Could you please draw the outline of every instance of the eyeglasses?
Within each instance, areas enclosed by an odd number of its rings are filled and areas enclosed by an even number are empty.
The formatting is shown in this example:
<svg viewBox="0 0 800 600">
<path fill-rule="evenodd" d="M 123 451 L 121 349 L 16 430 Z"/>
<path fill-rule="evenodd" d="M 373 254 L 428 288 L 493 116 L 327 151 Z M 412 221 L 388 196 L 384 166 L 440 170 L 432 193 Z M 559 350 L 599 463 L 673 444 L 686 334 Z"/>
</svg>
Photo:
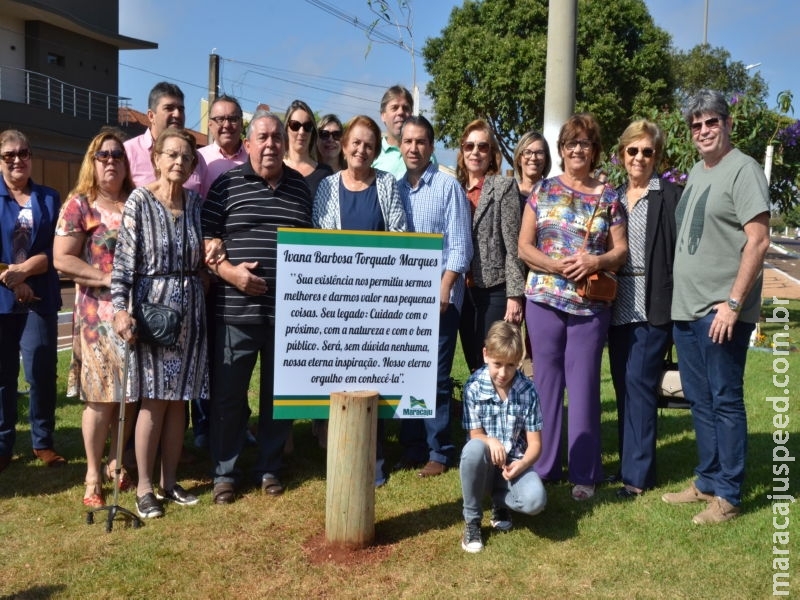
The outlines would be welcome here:
<svg viewBox="0 0 800 600">
<path fill-rule="evenodd" d="M 589 150 L 592 146 L 592 142 L 587 139 L 582 139 L 578 140 L 571 140 L 563 143 L 564 148 L 568 151 L 574 151 L 576 148 L 580 147 L 581 150 Z"/>
<path fill-rule="evenodd" d="M 463 143 L 461 148 L 464 153 L 472 153 L 476 147 L 479 153 L 485 153 L 489 152 L 490 148 L 490 144 L 487 142 L 480 142 L 476 143 L 471 141 Z"/>
<path fill-rule="evenodd" d="M 289 120 L 287 126 L 291 130 L 295 132 L 299 131 L 302 128 L 305 133 L 311 132 L 314 126 L 312 122 L 301 122 L 294 120 Z"/>
<path fill-rule="evenodd" d="M 640 148 L 633 146 L 629 146 L 626 150 L 627 154 L 632 157 L 636 157 L 640 152 L 646 158 L 653 158 L 655 151 L 653 148 L 645 147 L 640 149 Z"/>
<path fill-rule="evenodd" d="M 340 141 L 342 137 L 342 130 L 328 130 L 322 129 L 317 132 L 321 140 L 326 141 L 331 138 L 335 141 Z"/>
<path fill-rule="evenodd" d="M 716 128 L 720 122 L 720 117 L 713 117 L 702 121 L 694 122 L 690 125 L 692 133 L 698 133 L 702 128 L 704 124 L 708 130 L 709 129 Z"/>
<path fill-rule="evenodd" d="M 226 121 L 232 125 L 238 124 L 242 119 L 242 117 L 237 115 L 233 115 L 229 116 L 221 116 L 209 117 L 209 119 L 221 127 Z"/>
<path fill-rule="evenodd" d="M 0 156 L 5 163 L 10 165 L 14 163 L 17 157 L 22 161 L 26 161 L 30 158 L 32 154 L 30 149 L 19 149 L 21 150 L 5 152 L 0 155 Z"/>
<path fill-rule="evenodd" d="M 159 153 L 166 156 L 171 160 L 177 163 L 179 159 L 185 163 L 191 163 L 194 159 L 193 155 L 184 154 L 174 151 L 163 151 Z"/>
<path fill-rule="evenodd" d="M 124 150 L 120 150 L 112 150 L 111 151 L 105 150 L 98 151 L 94 154 L 94 158 L 100 162 L 107 163 L 113 160 L 118 161 L 122 159 L 125 154 Z"/>
<path fill-rule="evenodd" d="M 539 158 L 543 158 L 546 156 L 546 152 L 543 150 L 535 150 L 527 149 L 522 151 L 521 155 L 524 159 L 528 159 L 532 157 Z"/>
</svg>

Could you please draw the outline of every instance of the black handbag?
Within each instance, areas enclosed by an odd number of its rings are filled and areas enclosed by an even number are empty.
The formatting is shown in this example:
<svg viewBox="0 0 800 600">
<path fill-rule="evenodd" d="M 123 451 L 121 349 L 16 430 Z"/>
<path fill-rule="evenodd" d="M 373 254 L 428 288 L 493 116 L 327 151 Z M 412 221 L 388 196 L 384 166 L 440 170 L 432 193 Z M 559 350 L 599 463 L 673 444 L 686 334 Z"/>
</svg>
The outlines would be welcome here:
<svg viewBox="0 0 800 600">
<path fill-rule="evenodd" d="M 137 342 L 162 346 L 172 346 L 176 344 L 181 330 L 182 320 L 182 314 L 173 308 L 157 303 L 140 303 L 133 312 L 137 325 L 136 330 Z"/>
<path fill-rule="evenodd" d="M 143 302 L 137 305 L 134 310 L 134 318 L 136 322 L 136 330 L 137 342 L 142 343 L 161 346 L 174 346 L 177 342 L 181 331 L 183 314 L 179 311 L 163 304 Z M 182 222 L 182 247 L 180 267 L 180 306 L 183 307 L 184 291 L 184 267 L 186 251 L 186 214 L 187 208 L 184 200 L 184 208 Z"/>
</svg>

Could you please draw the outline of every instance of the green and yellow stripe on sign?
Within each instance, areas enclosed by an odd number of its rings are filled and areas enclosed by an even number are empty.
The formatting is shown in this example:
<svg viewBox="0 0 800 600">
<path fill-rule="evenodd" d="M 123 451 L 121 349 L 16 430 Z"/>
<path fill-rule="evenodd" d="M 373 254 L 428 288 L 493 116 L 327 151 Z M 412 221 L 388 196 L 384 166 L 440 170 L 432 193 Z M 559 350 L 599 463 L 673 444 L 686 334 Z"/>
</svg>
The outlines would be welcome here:
<svg viewBox="0 0 800 600">
<path fill-rule="evenodd" d="M 278 419 L 329 419 L 330 396 L 274 396 L 273 418 Z M 401 400 L 401 396 L 380 396 L 378 406 L 378 417 L 389 419 L 394 418 Z"/>
<path fill-rule="evenodd" d="M 278 228 L 278 244 L 313 246 L 327 246 L 373 248 L 400 248 L 408 250 L 441 250 L 443 246 L 443 236 L 439 234 L 411 233 L 379 232 L 367 232 L 340 230 L 323 230 L 288 228 Z"/>
</svg>

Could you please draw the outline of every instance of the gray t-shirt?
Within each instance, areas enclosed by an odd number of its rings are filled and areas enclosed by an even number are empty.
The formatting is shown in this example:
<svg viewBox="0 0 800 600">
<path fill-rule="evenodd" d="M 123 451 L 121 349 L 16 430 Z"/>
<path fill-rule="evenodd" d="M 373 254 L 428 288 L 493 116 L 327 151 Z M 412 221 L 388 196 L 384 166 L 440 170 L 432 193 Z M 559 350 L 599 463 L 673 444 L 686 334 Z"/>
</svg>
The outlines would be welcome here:
<svg viewBox="0 0 800 600">
<path fill-rule="evenodd" d="M 689 175 L 686 188 L 677 207 L 676 216 L 678 231 L 674 267 L 674 287 L 672 307 L 672 320 L 690 321 L 707 315 L 715 305 L 727 299 L 739 269 L 742 251 L 747 241 L 743 226 L 758 215 L 769 210 L 768 186 L 763 172 L 758 162 L 734 148 L 711 170 L 704 167 L 703 161 L 696 163 Z M 748 296 L 740 301 L 743 306 L 738 320 L 750 323 L 758 322 L 763 276 L 759 275 Z"/>
</svg>

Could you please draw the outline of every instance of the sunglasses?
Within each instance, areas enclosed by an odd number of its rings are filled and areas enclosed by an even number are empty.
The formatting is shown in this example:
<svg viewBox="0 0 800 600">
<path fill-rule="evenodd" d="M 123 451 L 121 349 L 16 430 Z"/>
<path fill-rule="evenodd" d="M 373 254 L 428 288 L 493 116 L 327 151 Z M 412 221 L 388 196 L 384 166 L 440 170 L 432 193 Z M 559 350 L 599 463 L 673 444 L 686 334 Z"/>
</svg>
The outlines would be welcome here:
<svg viewBox="0 0 800 600">
<path fill-rule="evenodd" d="M 301 122 L 294 120 L 289 120 L 287 126 L 291 130 L 295 132 L 299 131 L 302 128 L 304 132 L 311 132 L 314 126 L 312 122 Z"/>
<path fill-rule="evenodd" d="M 326 141 L 331 138 L 335 141 L 340 141 L 342 137 L 342 130 L 336 130 L 334 131 L 322 129 L 318 131 L 319 138 L 324 141 Z"/>
<path fill-rule="evenodd" d="M 640 152 L 644 157 L 649 159 L 653 157 L 655 152 L 653 148 L 645 147 L 640 149 L 640 148 L 633 146 L 629 146 L 626 150 L 627 154 L 632 157 L 636 157 Z"/>
<path fill-rule="evenodd" d="M 116 149 L 111 151 L 105 150 L 98 151 L 94 154 L 94 158 L 99 161 L 105 163 L 112 161 L 112 160 L 117 161 L 121 160 L 124 157 L 125 153 L 123 150 Z"/>
<path fill-rule="evenodd" d="M 466 153 L 470 153 L 474 151 L 477 146 L 478 153 L 487 153 L 490 149 L 490 144 L 487 142 L 477 142 L 479 143 L 471 142 L 466 142 L 461 146 L 462 150 Z"/>
<path fill-rule="evenodd" d="M 716 128 L 720 122 L 720 117 L 713 117 L 703 121 L 693 122 L 690 126 L 693 133 L 699 132 L 704 124 L 708 129 Z"/>
<path fill-rule="evenodd" d="M 0 156 L 5 163 L 9 164 L 13 164 L 16 158 L 19 158 L 22 162 L 27 160 L 32 156 L 30 149 L 22 149 L 17 151 L 11 151 L 3 153 Z"/>
</svg>

